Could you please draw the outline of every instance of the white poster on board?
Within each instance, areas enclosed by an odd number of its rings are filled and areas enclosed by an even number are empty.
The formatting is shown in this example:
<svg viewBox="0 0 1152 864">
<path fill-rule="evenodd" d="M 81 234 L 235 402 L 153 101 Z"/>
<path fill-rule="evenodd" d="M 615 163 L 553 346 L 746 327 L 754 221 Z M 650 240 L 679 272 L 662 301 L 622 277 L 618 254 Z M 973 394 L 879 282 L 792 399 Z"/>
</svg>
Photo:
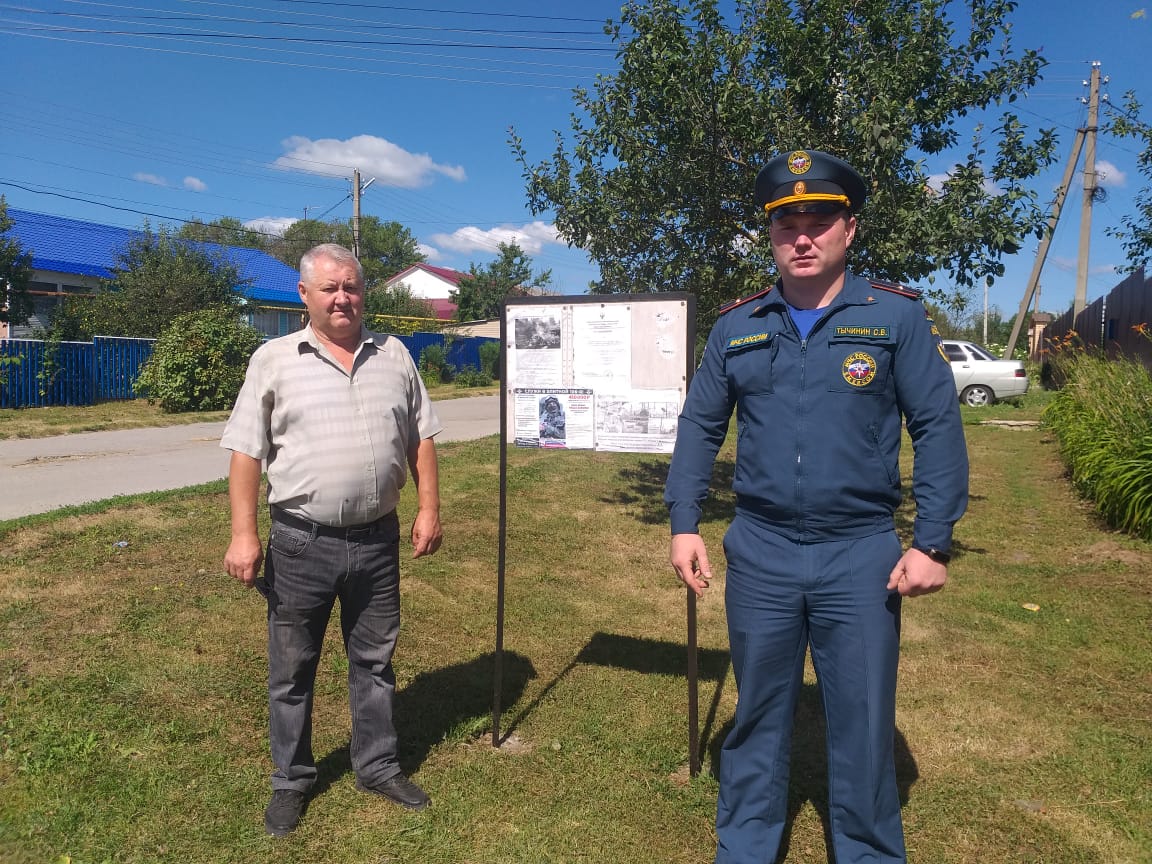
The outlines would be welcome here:
<svg viewBox="0 0 1152 864">
<path fill-rule="evenodd" d="M 572 301 L 508 303 L 505 308 L 505 382 L 508 440 L 517 446 L 562 449 L 591 449 L 619 452 L 671 453 L 674 447 L 677 421 L 686 394 L 688 366 L 691 354 L 689 313 L 692 308 L 686 295 L 621 295 Z"/>
<path fill-rule="evenodd" d="M 599 390 L 606 387 L 627 390 L 631 388 L 632 332 L 631 311 L 626 305 L 588 304 L 572 307 L 572 322 L 573 366 L 576 383 Z"/>
<path fill-rule="evenodd" d="M 680 391 L 676 390 L 657 391 L 647 390 L 622 393 L 596 393 L 596 447 L 601 450 L 625 452 L 670 452 L 674 448 L 678 417 L 681 407 Z"/>
<path fill-rule="evenodd" d="M 594 445 L 593 410 L 593 393 L 590 389 L 572 388 L 517 388 L 513 390 L 514 432 L 514 443 L 518 446 L 564 449 L 592 449 Z"/>
<path fill-rule="evenodd" d="M 560 309 L 556 307 L 525 307 L 514 307 L 509 324 L 508 366 L 516 370 L 515 378 L 517 383 L 523 386 L 545 387 L 558 385 L 562 378 L 562 344 Z"/>
</svg>

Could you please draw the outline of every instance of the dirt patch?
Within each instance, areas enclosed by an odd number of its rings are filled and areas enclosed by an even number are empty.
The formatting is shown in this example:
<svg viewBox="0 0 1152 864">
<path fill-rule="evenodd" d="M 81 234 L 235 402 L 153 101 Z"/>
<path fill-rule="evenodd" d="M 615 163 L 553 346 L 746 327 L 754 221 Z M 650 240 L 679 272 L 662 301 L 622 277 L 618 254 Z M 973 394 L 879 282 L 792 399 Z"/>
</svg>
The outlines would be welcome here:
<svg viewBox="0 0 1152 864">
<path fill-rule="evenodd" d="M 982 420 L 978 425 L 1002 428 L 1013 430 L 1031 430 L 1039 428 L 1040 424 L 1037 420 Z"/>
<path fill-rule="evenodd" d="M 67 454 L 34 457 L 22 462 L 15 463 L 10 467 L 17 468 L 52 463 L 130 455 L 129 453 L 121 451 L 100 451 L 98 452 Z"/>
<path fill-rule="evenodd" d="M 1081 563 L 1104 562 L 1121 564 L 1135 568 L 1142 568 L 1146 571 L 1151 562 L 1148 555 L 1132 549 L 1125 548 L 1114 541 L 1105 540 L 1096 543 L 1086 549 L 1078 559 Z"/>
<path fill-rule="evenodd" d="M 500 745 L 499 752 L 511 755 L 521 755 L 531 753 L 534 749 L 534 744 L 526 740 L 515 734 L 511 734 Z"/>
</svg>

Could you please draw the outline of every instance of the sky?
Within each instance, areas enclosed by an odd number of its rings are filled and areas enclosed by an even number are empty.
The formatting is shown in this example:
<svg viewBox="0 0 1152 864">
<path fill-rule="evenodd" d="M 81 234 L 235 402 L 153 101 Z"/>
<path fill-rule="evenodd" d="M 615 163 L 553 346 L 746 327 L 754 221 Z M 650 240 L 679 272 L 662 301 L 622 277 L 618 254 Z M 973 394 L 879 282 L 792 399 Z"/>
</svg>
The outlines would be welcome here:
<svg viewBox="0 0 1152 864">
<path fill-rule="evenodd" d="M 462 270 L 494 260 L 499 242 L 517 241 L 538 267 L 552 270 L 552 288 L 564 294 L 584 293 L 599 273 L 583 252 L 559 239 L 549 214 L 532 215 L 508 140 L 513 127 L 535 163 L 552 155 L 555 130 L 568 130 L 573 89 L 614 71 L 615 49 L 601 25 L 619 14 L 619 0 L 489 0 L 407 0 L 408 5 L 362 0 L 25 0 L 0 2 L 0 193 L 15 208 L 129 227 L 231 217 L 273 233 L 298 218 L 347 219 L 352 215 L 352 169 L 362 172 L 362 213 L 407 225 L 431 263 Z M 1064 0 L 1021 0 L 1013 18 L 1015 46 L 1036 48 L 1049 62 L 1042 82 L 1016 107 L 1025 123 L 1057 129 L 1058 161 L 1034 184 L 1047 208 L 1066 168 L 1076 129 L 1086 123 L 1090 63 L 1100 61 L 1104 94 L 1118 107 L 1125 92 L 1134 89 L 1147 105 L 1143 121 L 1152 123 L 1152 75 L 1146 58 L 1152 45 L 1152 9 L 1135 0 L 1102 0 L 1092 5 Z M 1104 295 L 1123 278 L 1124 253 L 1106 231 L 1134 210 L 1134 195 L 1146 181 L 1137 173 L 1137 145 L 1098 135 L 1096 157 L 1107 199 L 1093 207 L 1088 301 Z M 1081 178 L 1076 174 L 1041 279 L 1040 308 L 1061 313 L 1074 299 L 1080 226 Z M 988 291 L 988 303 L 1007 317 L 1017 311 L 1038 245 L 1032 240 Z M 926 166 L 934 175 L 948 172 L 950 160 L 939 157 Z"/>
</svg>

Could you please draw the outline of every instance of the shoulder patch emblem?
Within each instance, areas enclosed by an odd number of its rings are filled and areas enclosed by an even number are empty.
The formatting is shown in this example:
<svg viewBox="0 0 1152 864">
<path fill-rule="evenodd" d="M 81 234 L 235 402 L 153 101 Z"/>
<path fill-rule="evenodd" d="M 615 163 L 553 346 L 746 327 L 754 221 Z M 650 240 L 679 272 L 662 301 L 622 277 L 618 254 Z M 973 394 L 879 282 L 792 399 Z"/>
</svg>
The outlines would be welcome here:
<svg viewBox="0 0 1152 864">
<path fill-rule="evenodd" d="M 846 357 L 842 365 L 842 375 L 845 381 L 855 387 L 863 387 L 869 384 L 876 377 L 876 363 L 873 357 L 864 352 L 854 352 Z"/>
</svg>

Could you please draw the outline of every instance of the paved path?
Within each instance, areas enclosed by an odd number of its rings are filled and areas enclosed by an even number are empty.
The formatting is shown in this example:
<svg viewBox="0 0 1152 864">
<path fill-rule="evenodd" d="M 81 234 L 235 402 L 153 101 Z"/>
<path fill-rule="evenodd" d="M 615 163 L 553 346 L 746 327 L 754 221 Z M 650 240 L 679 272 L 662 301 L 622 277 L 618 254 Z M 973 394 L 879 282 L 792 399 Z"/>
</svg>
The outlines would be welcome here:
<svg viewBox="0 0 1152 864">
<path fill-rule="evenodd" d="M 219 447 L 223 422 L 116 431 L 84 433 L 35 439 L 0 440 L 0 521 L 115 496 L 172 489 L 208 482 L 227 476 L 230 452 Z M 498 396 L 485 396 L 438 401 L 435 405 L 445 427 L 438 441 L 468 440 L 499 433 Z"/>
</svg>

